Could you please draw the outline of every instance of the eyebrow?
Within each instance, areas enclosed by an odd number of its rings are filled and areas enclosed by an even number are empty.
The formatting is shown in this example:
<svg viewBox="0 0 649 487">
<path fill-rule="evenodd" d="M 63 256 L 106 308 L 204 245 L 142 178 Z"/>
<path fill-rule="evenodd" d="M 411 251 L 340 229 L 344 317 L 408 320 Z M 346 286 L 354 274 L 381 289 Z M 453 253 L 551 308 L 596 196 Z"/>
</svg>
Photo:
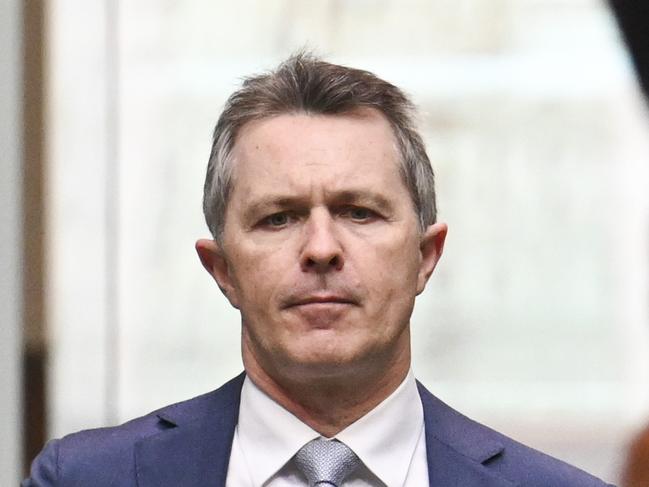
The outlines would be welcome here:
<svg viewBox="0 0 649 487">
<path fill-rule="evenodd" d="M 348 190 L 333 192 L 331 195 L 331 200 L 333 205 L 348 204 L 363 204 L 375 206 L 377 208 L 381 211 L 388 212 L 392 210 L 393 206 L 392 202 L 386 197 L 381 194 L 371 191 L 363 189 L 359 190 Z"/>
<path fill-rule="evenodd" d="M 388 213 L 392 211 L 393 205 L 389 199 L 378 193 L 363 189 L 357 190 L 330 191 L 325 198 L 327 206 L 354 205 L 368 205 L 376 207 L 379 211 Z M 310 205 L 310 198 L 299 196 L 292 196 L 281 194 L 272 195 L 272 194 L 260 198 L 250 203 L 244 211 L 244 219 L 249 220 L 254 219 L 260 215 L 266 213 L 270 208 L 279 210 L 301 208 L 308 208 Z"/>
</svg>

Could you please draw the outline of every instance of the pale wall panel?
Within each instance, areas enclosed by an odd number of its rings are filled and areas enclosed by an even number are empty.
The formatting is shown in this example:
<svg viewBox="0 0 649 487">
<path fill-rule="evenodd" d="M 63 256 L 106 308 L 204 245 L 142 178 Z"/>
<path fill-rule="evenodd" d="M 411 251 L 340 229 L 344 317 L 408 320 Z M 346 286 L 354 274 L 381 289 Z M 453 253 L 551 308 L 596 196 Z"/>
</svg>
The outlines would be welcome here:
<svg viewBox="0 0 649 487">
<path fill-rule="evenodd" d="M 111 269 L 107 265 L 107 249 L 110 237 L 107 233 L 106 179 L 109 165 L 117 162 L 108 159 L 108 116 L 107 95 L 108 69 L 106 56 L 107 20 L 102 2 L 81 2 L 73 0 L 55 0 L 49 3 L 47 20 L 49 33 L 47 139 L 49 158 L 47 200 L 49 233 L 47 300 L 50 346 L 49 412 L 50 436 L 60 436 L 79 429 L 110 423 L 111 398 L 106 397 L 109 377 L 116 364 L 107 362 L 110 342 L 107 296 Z"/>
</svg>

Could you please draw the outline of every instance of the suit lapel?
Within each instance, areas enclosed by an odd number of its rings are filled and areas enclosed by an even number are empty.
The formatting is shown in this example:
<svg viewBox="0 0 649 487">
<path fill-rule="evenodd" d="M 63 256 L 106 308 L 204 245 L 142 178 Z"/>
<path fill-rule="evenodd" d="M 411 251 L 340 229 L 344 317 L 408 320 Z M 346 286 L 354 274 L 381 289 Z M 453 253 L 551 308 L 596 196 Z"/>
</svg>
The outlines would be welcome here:
<svg viewBox="0 0 649 487">
<path fill-rule="evenodd" d="M 240 393 L 244 375 L 242 374 L 219 389 L 196 400 L 168 409 L 162 410 L 158 415 L 161 427 L 165 429 L 159 433 L 138 442 L 135 447 L 135 458 L 138 483 L 138 487 L 206 486 L 223 487 L 225 483 L 234 431 L 238 420 Z"/>
<path fill-rule="evenodd" d="M 164 409 L 158 414 L 161 432 L 141 440 L 135 446 L 135 457 L 138 487 L 206 486 L 225 487 L 232 442 L 238 418 L 240 395 L 244 373 L 217 390 L 199 398 Z M 429 481 L 431 486 L 456 487 L 513 487 L 517 485 L 490 470 L 484 463 L 502 454 L 503 447 L 488 429 L 461 415 L 435 397 L 418 383 L 424 414 Z"/>
<path fill-rule="evenodd" d="M 485 463 L 502 454 L 504 448 L 488 429 L 465 417 L 439 400 L 418 383 L 419 392 L 422 400 L 424 415 L 429 482 L 430 486 L 459 487 L 515 487 L 516 484 L 500 476 L 488 468 Z"/>
<path fill-rule="evenodd" d="M 430 487 L 514 487 L 518 485 L 496 474 L 480 463 L 475 462 L 441 442 L 427 433 L 426 440 L 429 480 Z"/>
</svg>

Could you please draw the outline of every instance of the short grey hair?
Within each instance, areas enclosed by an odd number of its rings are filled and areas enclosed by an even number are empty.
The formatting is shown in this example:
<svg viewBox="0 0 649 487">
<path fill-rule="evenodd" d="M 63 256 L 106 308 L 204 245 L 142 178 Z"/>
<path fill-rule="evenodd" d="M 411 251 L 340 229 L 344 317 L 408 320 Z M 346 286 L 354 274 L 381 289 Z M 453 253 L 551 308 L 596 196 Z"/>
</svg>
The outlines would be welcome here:
<svg viewBox="0 0 649 487">
<path fill-rule="evenodd" d="M 409 191 L 422 231 L 436 222 L 436 202 L 434 184 L 434 174 L 422 139 L 415 126 L 415 107 L 406 95 L 397 87 L 366 71 L 328 63 L 308 53 L 301 52 L 293 55 L 272 71 L 244 79 L 242 86 L 229 97 L 215 127 L 204 187 L 203 210 L 208 227 L 215 240 L 221 240 L 229 197 L 232 189 L 232 173 L 233 169 L 232 152 L 239 132 L 244 125 L 252 121 L 283 114 L 300 113 L 319 115 L 332 115 L 348 113 L 359 108 L 373 108 L 381 112 L 389 122 L 393 130 L 400 155 L 400 172 Z"/>
</svg>

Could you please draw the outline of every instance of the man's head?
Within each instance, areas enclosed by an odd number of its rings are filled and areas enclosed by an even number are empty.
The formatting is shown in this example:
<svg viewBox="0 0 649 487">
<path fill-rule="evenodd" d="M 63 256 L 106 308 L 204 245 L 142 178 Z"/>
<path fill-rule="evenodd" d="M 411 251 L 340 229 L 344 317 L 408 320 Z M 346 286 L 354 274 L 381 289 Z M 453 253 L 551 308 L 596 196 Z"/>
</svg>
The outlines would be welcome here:
<svg viewBox="0 0 649 487">
<path fill-rule="evenodd" d="M 246 78 L 242 87 L 230 96 L 215 128 L 204 188 L 203 208 L 207 224 L 214 238 L 219 241 L 222 232 L 232 183 L 231 179 L 233 167 L 232 152 L 240 130 L 249 122 L 282 114 L 296 113 L 338 115 L 362 108 L 373 108 L 381 112 L 391 125 L 399 155 L 400 172 L 417 212 L 420 226 L 422 230 L 436 222 L 436 203 L 433 172 L 421 138 L 415 127 L 413 105 L 400 89 L 369 72 L 328 63 L 307 54 L 300 53 L 291 57 L 270 73 Z"/>
<path fill-rule="evenodd" d="M 368 73 L 332 65 L 300 55 L 282 64 L 274 74 L 250 79 L 231 98 L 218 124 L 206 184 L 206 217 L 215 240 L 200 240 L 196 246 L 202 262 L 230 301 L 242 314 L 243 361 L 250 376 L 263 375 L 278 383 L 291 380 L 307 384 L 317 378 L 335 380 L 347 377 L 404 375 L 410 360 L 409 322 L 416 295 L 422 291 L 441 254 L 447 226 L 435 223 L 433 175 L 421 141 L 410 122 L 411 105 L 398 89 Z"/>
</svg>

